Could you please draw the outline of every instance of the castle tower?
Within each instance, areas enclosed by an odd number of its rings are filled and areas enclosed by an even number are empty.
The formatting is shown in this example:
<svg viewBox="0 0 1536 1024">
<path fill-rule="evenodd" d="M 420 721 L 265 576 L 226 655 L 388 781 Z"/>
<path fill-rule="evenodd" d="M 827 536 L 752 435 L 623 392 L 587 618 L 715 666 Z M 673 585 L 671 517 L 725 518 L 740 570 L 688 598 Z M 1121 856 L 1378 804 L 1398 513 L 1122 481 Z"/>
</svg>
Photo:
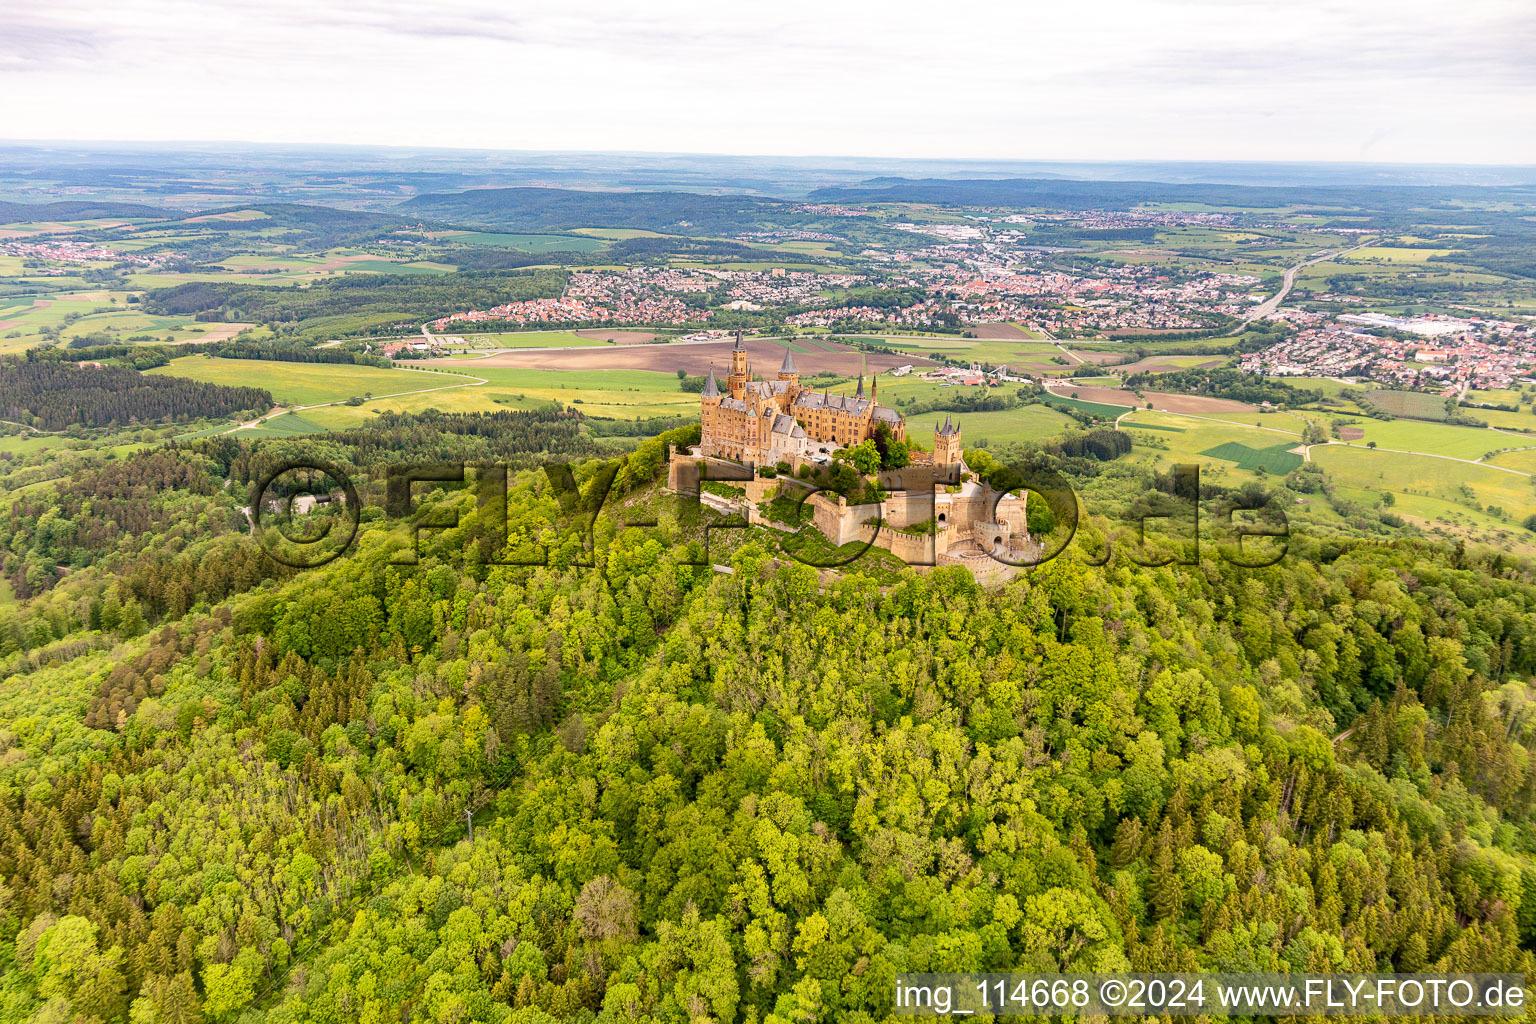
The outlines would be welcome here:
<svg viewBox="0 0 1536 1024">
<path fill-rule="evenodd" d="M 731 370 L 728 381 L 729 389 L 732 397 L 739 398 L 750 378 L 750 370 L 747 363 L 747 353 L 744 344 L 742 332 L 738 330 L 735 337 L 735 344 L 731 353 Z"/>
<path fill-rule="evenodd" d="M 951 422 L 950 416 L 946 415 L 946 419 L 942 427 L 936 426 L 934 437 L 933 461 L 935 465 L 952 465 L 961 463 L 962 458 L 961 432 L 959 427 Z"/>
</svg>

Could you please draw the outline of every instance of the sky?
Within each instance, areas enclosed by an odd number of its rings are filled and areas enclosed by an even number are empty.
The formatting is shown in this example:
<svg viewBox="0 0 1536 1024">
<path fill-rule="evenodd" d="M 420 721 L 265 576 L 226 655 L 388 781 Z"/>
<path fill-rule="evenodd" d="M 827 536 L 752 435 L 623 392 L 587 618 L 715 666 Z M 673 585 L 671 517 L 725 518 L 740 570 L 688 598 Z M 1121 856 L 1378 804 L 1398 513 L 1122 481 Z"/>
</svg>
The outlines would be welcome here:
<svg viewBox="0 0 1536 1024">
<path fill-rule="evenodd" d="M 666 0 L 89 0 L 0 0 L 0 134 L 13 139 L 334 143 L 480 148 L 1045 160 L 1269 160 L 1536 164 L 1536 3 L 1528 0 L 1015 0 L 1002 3 Z"/>
</svg>

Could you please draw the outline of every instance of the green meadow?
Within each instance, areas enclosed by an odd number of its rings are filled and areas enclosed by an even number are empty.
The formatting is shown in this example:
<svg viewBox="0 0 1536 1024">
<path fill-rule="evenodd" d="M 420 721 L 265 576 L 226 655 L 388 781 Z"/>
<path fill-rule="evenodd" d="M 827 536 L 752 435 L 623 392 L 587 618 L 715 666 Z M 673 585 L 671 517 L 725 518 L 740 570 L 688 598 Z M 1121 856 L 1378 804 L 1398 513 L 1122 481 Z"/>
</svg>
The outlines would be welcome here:
<svg viewBox="0 0 1536 1024">
<path fill-rule="evenodd" d="M 190 356 L 171 361 L 169 365 L 152 369 L 149 373 L 179 376 L 215 384 L 263 387 L 272 393 L 274 400 L 283 405 L 308 405 L 345 400 L 368 393 L 379 395 L 458 383 L 453 376 L 348 364 L 298 363 Z"/>
<path fill-rule="evenodd" d="M 444 240 L 469 246 L 510 248 L 532 253 L 560 251 L 591 252 L 603 248 L 605 243 L 602 239 L 575 235 L 532 234 L 473 231 L 447 234 L 442 236 Z"/>
</svg>

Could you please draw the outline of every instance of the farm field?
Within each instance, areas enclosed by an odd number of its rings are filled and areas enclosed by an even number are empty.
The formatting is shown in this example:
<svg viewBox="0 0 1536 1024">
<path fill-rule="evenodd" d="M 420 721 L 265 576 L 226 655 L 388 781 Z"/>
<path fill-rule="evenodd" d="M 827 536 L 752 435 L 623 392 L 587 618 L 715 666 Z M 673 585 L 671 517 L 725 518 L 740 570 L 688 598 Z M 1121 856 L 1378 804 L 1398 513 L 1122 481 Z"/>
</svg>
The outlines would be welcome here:
<svg viewBox="0 0 1536 1024">
<path fill-rule="evenodd" d="M 1040 333 L 1022 325 L 1014 323 L 993 323 L 975 325 L 970 328 L 970 332 L 977 338 L 988 340 L 1039 339 L 1043 337 Z"/>
<path fill-rule="evenodd" d="M 127 293 L 78 292 L 60 294 L 45 298 L 0 299 L 0 353 L 19 352 L 29 348 L 53 343 L 43 329 L 57 330 L 59 339 L 64 343 L 93 334 L 101 333 L 105 344 L 125 344 L 130 337 L 148 335 L 156 342 L 182 343 L 222 340 L 233 336 L 251 325 L 200 322 L 189 316 L 160 316 L 144 313 L 126 302 Z"/>
<path fill-rule="evenodd" d="M 1536 436 L 1536 412 L 1528 410 L 1517 412 L 1504 410 L 1472 408 L 1462 410 L 1463 414 L 1486 423 L 1490 426 L 1501 431 L 1517 431 Z M 1518 438 L 1509 438 L 1507 443 L 1521 443 Z"/>
<path fill-rule="evenodd" d="M 601 339 L 586 337 L 572 331 L 532 331 L 528 332 L 488 333 L 453 332 L 453 336 L 463 337 L 476 350 L 465 355 L 471 361 L 483 358 L 496 349 L 588 347 L 597 347 L 608 344 Z"/>
<path fill-rule="evenodd" d="M 1209 474 L 1215 479 L 1257 479 L 1256 468 L 1263 464 L 1266 473 L 1287 472 L 1302 462 L 1299 455 L 1285 457 L 1284 450 L 1299 445 L 1300 438 L 1281 430 L 1140 410 L 1120 420 L 1121 428 L 1131 431 L 1134 442 L 1133 455 L 1161 468 L 1177 463 L 1200 464 L 1202 474 Z M 1138 437 L 1138 429 L 1150 432 Z"/>
<path fill-rule="evenodd" d="M 1536 510 L 1536 493 L 1528 477 L 1487 466 L 1470 464 L 1426 455 L 1403 454 L 1343 445 L 1314 447 L 1312 457 L 1338 485 L 1378 492 L 1388 490 L 1400 495 L 1421 495 L 1453 502 L 1460 506 L 1465 497 L 1462 487 L 1469 489 L 1477 506 L 1475 518 L 1485 526 L 1508 525 L 1482 511 L 1490 505 L 1502 508 L 1517 522 Z"/>
<path fill-rule="evenodd" d="M 728 372 L 733 341 L 725 341 L 684 345 L 575 346 L 559 351 L 504 352 L 475 362 L 476 372 L 488 367 L 500 367 L 553 370 L 639 370 L 671 374 L 680 369 L 693 376 L 705 375 L 712 365 L 720 376 Z M 924 360 L 878 353 L 870 353 L 825 342 L 830 351 L 815 353 L 796 360 L 801 374 L 808 377 L 824 370 L 850 376 L 910 363 L 927 365 Z M 755 374 L 773 376 L 783 361 L 784 346 L 764 339 L 746 339 L 745 344 Z M 450 362 L 446 360 L 428 360 L 421 365 L 428 366 Z M 459 360 L 452 360 L 452 365 L 460 370 L 465 365 Z"/>
<path fill-rule="evenodd" d="M 599 238 L 574 235 L 537 234 L 467 231 L 440 234 L 436 236 L 446 241 L 472 246 L 511 248 L 531 253 L 539 253 L 559 251 L 578 252 L 592 252 L 604 247 L 604 242 Z"/>
<path fill-rule="evenodd" d="M 1243 412 L 1221 412 L 1202 414 L 1214 419 L 1246 425 L 1253 425 L 1291 432 L 1300 437 L 1308 422 L 1308 417 L 1295 413 L 1276 411 L 1265 411 L 1260 409 Z"/>
<path fill-rule="evenodd" d="M 1025 441 L 1035 441 L 1061 433 L 1073 427 L 1076 423 L 1068 416 L 1045 405 L 1036 404 L 1008 410 L 988 412 L 965 412 L 958 417 L 962 424 L 966 447 L 973 447 L 984 441 L 988 446 Z M 931 433 L 935 416 L 942 420 L 944 413 L 925 413 L 908 420 L 908 436 L 921 441 L 926 448 L 932 445 Z"/>
<path fill-rule="evenodd" d="M 1370 391 L 1365 395 L 1365 400 L 1378 409 L 1393 415 L 1440 422 L 1448 417 L 1445 408 L 1446 399 L 1442 396 L 1426 393 L 1377 388 Z"/>
<path fill-rule="evenodd" d="M 1051 386 L 1052 393 L 1062 397 L 1073 397 L 1085 401 L 1128 408 L 1144 408 L 1147 402 L 1152 402 L 1156 410 L 1199 415 L 1253 411 L 1255 407 L 1244 403 L 1212 397 L 1144 391 L 1141 396 L 1122 389 L 1079 385 L 1075 383 L 1065 382 Z"/>
<path fill-rule="evenodd" d="M 209 383 L 266 388 L 280 405 L 307 405 L 344 400 L 367 393 L 382 394 L 454 383 L 450 377 L 346 364 L 280 362 L 191 356 L 173 360 L 169 365 L 146 371 L 150 373 L 185 377 Z"/>
<path fill-rule="evenodd" d="M 1450 255 L 1455 250 L 1439 248 L 1410 248 L 1387 245 L 1375 245 L 1363 248 L 1339 258 L 1334 262 L 1343 263 L 1397 263 L 1420 264 L 1427 262 L 1432 258 Z"/>
<path fill-rule="evenodd" d="M 1487 461 L 1486 463 L 1536 475 L 1536 448 L 1523 448 L 1500 453 Z"/>
<path fill-rule="evenodd" d="M 1207 369 L 1219 366 L 1228 361 L 1222 356 L 1176 355 L 1154 355 L 1126 364 L 1113 366 L 1115 373 L 1125 374 L 1170 372 L 1194 368 Z"/>
<path fill-rule="evenodd" d="M 1364 437 L 1355 443 L 1365 445 L 1373 441 L 1382 448 L 1437 454 L 1460 459 L 1476 460 L 1493 450 L 1518 444 L 1519 440 L 1486 429 L 1414 420 L 1381 421 L 1361 417 L 1354 425 L 1364 429 Z"/>
</svg>

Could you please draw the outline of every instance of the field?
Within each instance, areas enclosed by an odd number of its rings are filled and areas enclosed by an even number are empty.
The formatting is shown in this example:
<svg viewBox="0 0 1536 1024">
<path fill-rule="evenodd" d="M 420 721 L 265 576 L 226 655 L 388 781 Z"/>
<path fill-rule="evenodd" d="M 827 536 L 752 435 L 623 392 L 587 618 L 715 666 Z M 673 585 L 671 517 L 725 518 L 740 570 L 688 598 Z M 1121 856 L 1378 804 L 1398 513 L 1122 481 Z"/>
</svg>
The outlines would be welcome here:
<svg viewBox="0 0 1536 1024">
<path fill-rule="evenodd" d="M 1337 263 L 1395 263 L 1422 264 L 1434 257 L 1442 257 L 1450 255 L 1454 250 L 1449 249 L 1396 247 L 1387 245 L 1376 245 L 1363 248 L 1337 259 Z"/>
<path fill-rule="evenodd" d="M 1375 389 L 1365 394 L 1365 400 L 1375 407 L 1392 415 L 1432 421 L 1441 421 L 1447 418 L 1445 406 L 1446 399 L 1442 396 L 1423 392 L 1414 392 L 1385 389 Z"/>
<path fill-rule="evenodd" d="M 1011 323 L 992 323 L 972 326 L 969 330 L 977 338 L 987 340 L 1038 339 L 1042 337 L 1039 333 L 1017 324 Z"/>
<path fill-rule="evenodd" d="M 574 332 L 578 337 L 616 344 L 645 344 L 665 338 L 665 335 L 645 331 L 633 330 L 578 329 Z"/>
<path fill-rule="evenodd" d="M 20 298 L 0 299 L 0 353 L 19 352 L 29 348 L 53 343 L 43 330 L 57 331 L 57 338 L 64 343 L 91 335 L 100 335 L 104 344 L 120 344 L 132 337 L 148 336 L 155 342 L 184 343 L 225 340 L 251 325 L 200 322 L 189 316 L 158 316 L 145 313 L 128 303 L 126 292 L 84 291 L 58 294 L 47 298 Z"/>
<path fill-rule="evenodd" d="M 446 232 L 438 236 L 447 241 L 470 246 L 511 248 L 531 253 L 539 253 L 560 251 L 589 252 L 603 248 L 603 241 L 596 238 L 567 235 L 482 232 Z"/>
<path fill-rule="evenodd" d="M 1255 448 L 1241 442 L 1227 441 L 1200 453 L 1204 456 L 1234 463 L 1241 469 L 1253 472 L 1261 471 L 1283 475 L 1303 465 L 1303 457 L 1293 450 L 1297 445 L 1289 440 L 1261 448 Z"/>
<path fill-rule="evenodd" d="M 1367 445 L 1372 441 L 1380 448 L 1429 453 L 1461 459 L 1476 460 L 1491 451 L 1521 444 L 1522 440 L 1485 429 L 1408 419 L 1385 421 L 1360 418 L 1352 424 L 1364 430 L 1364 437 L 1357 443 Z"/>
<path fill-rule="evenodd" d="M 215 384 L 263 387 L 270 391 L 279 404 L 300 406 L 345 400 L 368 393 L 383 394 L 440 386 L 457 382 L 450 377 L 346 364 L 300 363 L 214 358 L 203 356 L 191 356 L 171 361 L 169 365 L 152 369 L 149 373 L 179 376 Z"/>
<path fill-rule="evenodd" d="M 1072 397 L 1084 401 L 1126 408 L 1144 408 L 1149 401 L 1159 411 L 1197 415 L 1254 411 L 1255 407 L 1248 404 L 1219 398 L 1145 391 L 1140 395 L 1121 389 L 1093 386 L 1081 386 L 1074 383 L 1065 382 L 1051 385 L 1051 392 L 1060 397 Z"/>
<path fill-rule="evenodd" d="M 705 375 L 712 366 L 721 377 L 729 371 L 733 341 L 716 342 L 664 345 L 573 347 L 558 351 L 529 351 L 501 353 L 474 362 L 475 371 L 495 367 L 556 370 L 642 370 L 669 374 L 681 369 L 693 376 Z M 825 350 L 796 359 L 800 374 L 808 376 L 824 370 L 850 376 L 911 363 L 926 364 L 926 360 L 867 352 L 831 343 L 822 343 Z M 784 352 L 782 343 L 750 338 L 744 342 L 755 374 L 771 377 L 782 363 Z M 443 365 L 450 361 L 428 360 L 422 366 Z M 466 365 L 460 360 L 452 360 L 451 365 L 460 370 Z"/>
<path fill-rule="evenodd" d="M 1260 467 L 1267 474 L 1288 472 L 1302 462 L 1301 456 L 1287 452 L 1300 444 L 1300 436 L 1282 428 L 1215 420 L 1139 409 L 1120 420 L 1120 428 L 1129 432 L 1134 442 L 1133 457 L 1164 468 L 1176 463 L 1200 465 L 1202 473 L 1217 479 L 1242 481 L 1257 478 Z"/>
<path fill-rule="evenodd" d="M 1128 364 L 1116 365 L 1113 368 L 1116 373 L 1124 374 L 1170 372 L 1195 368 L 1206 369 L 1217 367 L 1227 361 L 1223 356 L 1175 355 L 1160 355 L 1147 357 Z"/>
<path fill-rule="evenodd" d="M 1076 424 L 1070 417 L 1047 406 L 1036 404 L 1008 410 L 989 412 L 967 412 L 961 417 L 965 447 L 1039 440 L 1072 429 Z M 908 423 L 908 435 L 921 441 L 925 447 L 931 446 L 931 420 L 937 415 L 941 420 L 944 414 L 927 413 L 916 417 Z"/>
<path fill-rule="evenodd" d="M 1406 496 L 1421 496 L 1453 502 L 1466 510 L 1471 522 L 1484 526 L 1508 525 L 1485 511 L 1489 505 L 1501 509 L 1516 522 L 1536 510 L 1536 494 L 1527 476 L 1482 465 L 1474 465 L 1426 454 L 1407 454 L 1340 445 L 1314 447 L 1312 457 L 1339 486 L 1379 492 L 1385 490 Z"/>
<path fill-rule="evenodd" d="M 497 333 L 474 333 L 466 331 L 449 330 L 450 335 L 464 337 L 474 350 L 465 354 L 467 358 L 479 359 L 496 349 L 588 347 L 602 346 L 606 343 L 599 339 L 584 336 L 581 332 L 561 331 L 528 331 Z"/>
</svg>

